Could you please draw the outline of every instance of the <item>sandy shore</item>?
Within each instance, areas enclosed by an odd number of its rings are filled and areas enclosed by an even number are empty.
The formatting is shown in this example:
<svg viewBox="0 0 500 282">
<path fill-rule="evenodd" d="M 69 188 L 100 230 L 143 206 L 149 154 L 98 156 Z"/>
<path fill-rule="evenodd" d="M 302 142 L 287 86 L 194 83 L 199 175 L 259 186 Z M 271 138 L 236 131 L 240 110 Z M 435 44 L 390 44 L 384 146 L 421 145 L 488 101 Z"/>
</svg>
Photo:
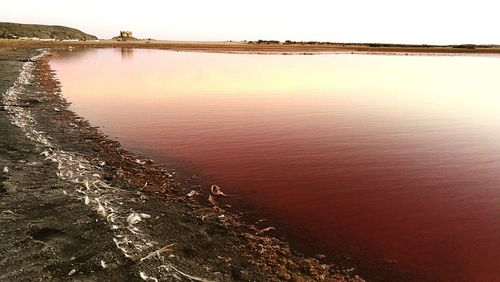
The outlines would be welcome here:
<svg viewBox="0 0 500 282">
<path fill-rule="evenodd" d="M 364 44 L 357 45 L 333 44 L 326 45 L 306 44 L 253 44 L 238 42 L 196 42 L 145 40 L 121 42 L 110 40 L 102 40 L 94 42 L 86 41 L 69 42 L 61 41 L 44 41 L 22 40 L 4 40 L 0 39 L 0 48 L 4 47 L 28 47 L 35 48 L 74 47 L 110 48 L 147 48 L 180 51 L 219 52 L 240 53 L 250 52 L 255 53 L 301 53 L 306 54 L 339 52 L 344 53 L 379 53 L 383 54 L 388 53 L 409 54 L 413 53 L 434 54 L 500 54 L 500 47 L 495 47 L 485 48 L 481 47 L 471 48 L 460 48 L 448 46 L 417 47 L 413 46 L 401 46 L 375 47 Z"/>
<path fill-rule="evenodd" d="M 1 237 L 0 280 L 60 280 L 64 279 L 120 281 L 192 280 L 197 281 L 309 281 L 316 280 L 339 281 L 362 281 L 354 270 L 300 255 L 292 251 L 287 244 L 266 234 L 266 230 L 243 224 L 239 216 L 224 209 L 222 196 L 212 192 L 210 186 L 185 176 L 148 158 L 122 149 L 118 143 L 109 139 L 86 121 L 69 110 L 69 105 L 61 95 L 60 87 L 48 63 L 50 53 L 28 48 L 0 48 L 1 72 L 0 91 L 0 230 Z"/>
</svg>

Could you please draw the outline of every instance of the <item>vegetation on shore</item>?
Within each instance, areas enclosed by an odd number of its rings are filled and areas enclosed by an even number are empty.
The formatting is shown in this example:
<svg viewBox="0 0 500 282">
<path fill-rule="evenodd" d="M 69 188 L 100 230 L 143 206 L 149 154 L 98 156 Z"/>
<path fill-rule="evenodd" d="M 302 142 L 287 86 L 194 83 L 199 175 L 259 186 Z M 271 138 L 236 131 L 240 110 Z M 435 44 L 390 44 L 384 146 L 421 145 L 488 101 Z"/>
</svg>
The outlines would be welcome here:
<svg viewBox="0 0 500 282">
<path fill-rule="evenodd" d="M 326 45 L 342 47 L 350 47 L 363 46 L 372 47 L 405 48 L 434 48 L 438 47 L 457 48 L 471 49 L 482 48 L 500 48 L 500 45 L 494 45 L 490 44 L 488 45 L 480 44 L 482 45 L 472 44 L 446 45 L 440 45 L 418 44 L 404 44 L 382 43 L 339 43 L 333 42 L 311 41 L 295 41 L 287 40 L 283 42 L 276 40 L 259 40 L 255 41 L 247 41 L 248 44 L 263 44 L 267 45 L 271 44 L 294 45 Z"/>
<path fill-rule="evenodd" d="M 97 40 L 96 36 L 85 33 L 77 29 L 72 28 L 63 26 L 40 25 L 36 24 L 24 24 L 4 22 L 0 22 L 0 38 L 11 39 L 32 38 L 42 39 L 65 40 Z"/>
</svg>

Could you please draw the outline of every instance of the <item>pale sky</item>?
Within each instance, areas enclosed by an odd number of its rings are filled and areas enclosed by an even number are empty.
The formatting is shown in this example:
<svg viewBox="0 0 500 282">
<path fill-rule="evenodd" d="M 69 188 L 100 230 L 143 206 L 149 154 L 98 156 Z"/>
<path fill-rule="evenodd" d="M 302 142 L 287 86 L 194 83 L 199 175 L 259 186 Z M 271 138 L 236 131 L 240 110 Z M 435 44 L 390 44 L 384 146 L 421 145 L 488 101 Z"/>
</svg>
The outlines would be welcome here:
<svg viewBox="0 0 500 282">
<path fill-rule="evenodd" d="M 229 0 L 123 1 L 90 0 L 83 1 L 0 0 L 0 21 L 62 25 L 73 27 L 105 39 L 116 36 L 120 30 L 131 30 L 135 37 L 174 40 L 252 40 L 263 39 L 309 41 L 406 43 L 427 44 L 455 44 L 464 43 L 487 44 L 500 44 L 500 18 L 498 14 L 500 4 L 499 0 L 476 0 L 472 1 L 430 0 L 412 1 L 380 0 L 376 1 L 364 0 L 313 0 L 307 1 L 293 0 L 285 1 L 257 0 L 247 1 Z"/>
</svg>

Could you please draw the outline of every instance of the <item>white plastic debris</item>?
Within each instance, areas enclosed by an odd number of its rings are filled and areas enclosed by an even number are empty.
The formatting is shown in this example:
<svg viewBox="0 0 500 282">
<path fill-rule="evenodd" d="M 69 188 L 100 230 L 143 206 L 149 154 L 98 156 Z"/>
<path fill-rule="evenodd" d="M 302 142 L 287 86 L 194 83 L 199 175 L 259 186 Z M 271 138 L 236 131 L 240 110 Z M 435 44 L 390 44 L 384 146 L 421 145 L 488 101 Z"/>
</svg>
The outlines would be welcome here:
<svg viewBox="0 0 500 282">
<path fill-rule="evenodd" d="M 152 217 L 148 214 L 142 213 L 140 215 L 141 218 L 148 219 Z"/>
<path fill-rule="evenodd" d="M 116 215 L 114 213 L 112 213 L 110 214 L 106 217 L 107 222 L 108 221 L 114 223 L 115 221 Z"/>
<path fill-rule="evenodd" d="M 212 196 L 213 195 L 209 195 L 208 200 L 208 202 L 214 206 L 218 206 L 218 204 Z"/>
<path fill-rule="evenodd" d="M 107 218 L 107 213 L 105 209 L 101 204 L 99 200 L 100 199 L 96 199 L 96 201 L 98 205 L 97 211 L 101 216 L 105 218 L 106 216 Z"/>
<path fill-rule="evenodd" d="M 131 225 L 133 225 L 139 222 L 140 220 L 141 222 L 141 218 L 140 214 L 133 212 L 128 216 L 126 221 Z"/>
<path fill-rule="evenodd" d="M 100 262 L 101 266 L 103 269 L 107 268 L 107 267 L 106 263 L 102 260 Z"/>
<path fill-rule="evenodd" d="M 221 188 L 217 185 L 213 185 L 212 184 L 211 189 L 212 194 L 219 196 L 227 196 L 226 194 L 222 192 Z"/>
<path fill-rule="evenodd" d="M 8 167 L 6 165 L 3 169 L 3 173 L 8 173 L 9 171 Z"/>
<path fill-rule="evenodd" d="M 260 234 L 270 231 L 277 229 L 276 228 L 271 226 L 266 228 L 265 228 L 258 230 L 257 229 L 257 234 Z"/>
<path fill-rule="evenodd" d="M 183 272 L 176 268 L 172 265 L 170 267 L 178 273 L 185 277 L 186 278 L 191 279 L 189 280 L 200 281 L 208 281 L 208 280 L 198 277 L 192 276 L 188 274 Z"/>
<path fill-rule="evenodd" d="M 74 274 L 75 272 L 76 274 L 76 269 L 72 269 L 68 274 L 68 276 L 70 276 Z"/>
<path fill-rule="evenodd" d="M 149 281 L 149 280 L 153 281 L 157 281 L 159 280 L 153 277 L 148 276 L 148 275 L 141 271 L 140 273 L 139 271 L 139 274 L 142 280 L 143 279 L 145 281 Z"/>
<path fill-rule="evenodd" d="M 146 281 L 149 279 L 149 275 L 148 277 L 144 272 L 139 272 L 140 277 L 144 280 Z"/>
<path fill-rule="evenodd" d="M 90 190 L 89 180 L 87 179 L 85 179 L 84 182 L 84 184 L 87 190 Z"/>
<path fill-rule="evenodd" d="M 155 251 L 150 253 L 146 256 L 140 259 L 141 262 L 145 260 L 155 256 L 160 257 L 162 253 L 173 250 L 171 249 L 175 244 L 173 243 L 171 244 L 169 244 Z"/>
</svg>

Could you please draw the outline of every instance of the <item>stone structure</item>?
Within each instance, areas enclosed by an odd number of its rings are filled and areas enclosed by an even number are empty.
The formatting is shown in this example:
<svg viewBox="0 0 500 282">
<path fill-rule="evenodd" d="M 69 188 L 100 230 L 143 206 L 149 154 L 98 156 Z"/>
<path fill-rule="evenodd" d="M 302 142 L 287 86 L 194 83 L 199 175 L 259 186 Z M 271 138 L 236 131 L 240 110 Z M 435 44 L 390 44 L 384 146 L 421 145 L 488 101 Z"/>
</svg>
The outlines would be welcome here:
<svg viewBox="0 0 500 282">
<path fill-rule="evenodd" d="M 120 37 L 123 39 L 132 38 L 132 32 L 130 31 L 120 31 Z"/>
</svg>

